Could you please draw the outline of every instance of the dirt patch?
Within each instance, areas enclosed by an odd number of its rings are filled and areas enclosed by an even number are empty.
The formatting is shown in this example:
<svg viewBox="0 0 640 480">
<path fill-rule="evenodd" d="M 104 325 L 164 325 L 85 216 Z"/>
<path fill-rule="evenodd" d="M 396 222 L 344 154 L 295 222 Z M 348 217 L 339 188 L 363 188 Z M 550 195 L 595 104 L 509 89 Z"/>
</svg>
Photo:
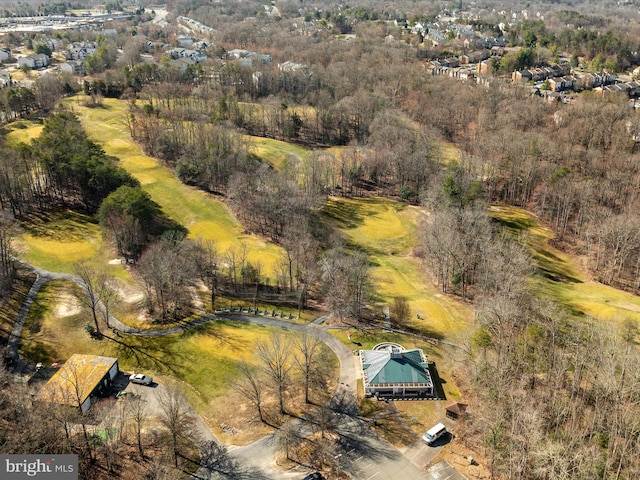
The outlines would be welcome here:
<svg viewBox="0 0 640 480">
<path fill-rule="evenodd" d="M 132 287 L 118 283 L 117 285 L 114 285 L 114 287 L 118 293 L 122 301 L 128 304 L 134 304 L 142 302 L 144 298 L 144 293 Z"/>
<path fill-rule="evenodd" d="M 60 297 L 56 307 L 56 315 L 59 317 L 69 317 L 77 314 L 81 312 L 81 307 L 80 303 L 76 297 L 71 294 L 65 293 L 60 295 Z"/>
</svg>

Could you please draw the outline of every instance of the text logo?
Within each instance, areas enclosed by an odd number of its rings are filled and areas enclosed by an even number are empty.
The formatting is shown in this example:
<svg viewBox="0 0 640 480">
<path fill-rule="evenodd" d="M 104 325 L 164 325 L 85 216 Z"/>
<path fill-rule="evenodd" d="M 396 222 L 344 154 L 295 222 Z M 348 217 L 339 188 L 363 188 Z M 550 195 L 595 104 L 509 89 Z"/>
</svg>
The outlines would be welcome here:
<svg viewBox="0 0 640 480">
<path fill-rule="evenodd" d="M 0 478 L 4 480 L 18 480 L 22 479 L 49 480 L 78 480 L 78 455 L 0 455 Z"/>
</svg>

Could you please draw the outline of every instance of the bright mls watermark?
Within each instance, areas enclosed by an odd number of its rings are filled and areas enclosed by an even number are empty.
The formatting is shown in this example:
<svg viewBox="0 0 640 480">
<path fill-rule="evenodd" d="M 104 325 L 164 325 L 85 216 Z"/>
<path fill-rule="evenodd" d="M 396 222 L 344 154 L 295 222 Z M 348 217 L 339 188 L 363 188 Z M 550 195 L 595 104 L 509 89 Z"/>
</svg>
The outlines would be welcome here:
<svg viewBox="0 0 640 480">
<path fill-rule="evenodd" d="M 0 454 L 0 479 L 5 480 L 39 479 L 54 480 L 78 480 L 78 455 L 6 455 Z"/>
</svg>

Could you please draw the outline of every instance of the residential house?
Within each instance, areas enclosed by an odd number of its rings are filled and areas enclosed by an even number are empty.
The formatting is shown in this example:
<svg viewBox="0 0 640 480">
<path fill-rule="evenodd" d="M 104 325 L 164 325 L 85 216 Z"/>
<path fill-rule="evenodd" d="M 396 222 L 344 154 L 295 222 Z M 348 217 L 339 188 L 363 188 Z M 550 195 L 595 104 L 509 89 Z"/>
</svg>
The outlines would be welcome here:
<svg viewBox="0 0 640 480">
<path fill-rule="evenodd" d="M 596 88 L 595 90 L 600 91 L 604 96 L 616 93 L 620 93 L 629 94 L 631 90 L 631 88 L 628 83 L 617 83 L 613 84 L 600 87 Z"/>
<path fill-rule="evenodd" d="M 61 71 L 70 73 L 74 75 L 81 76 L 85 76 L 85 70 L 84 61 L 80 60 L 69 60 L 59 65 L 59 70 Z"/>
<path fill-rule="evenodd" d="M 370 397 L 402 399 L 425 399 L 434 397 L 434 386 L 426 357 L 421 349 L 405 350 L 403 346 L 393 343 L 383 343 L 377 345 L 371 350 L 360 350 L 359 355 L 365 397 Z"/>
<path fill-rule="evenodd" d="M 489 58 L 489 52 L 486 50 L 477 50 L 461 55 L 459 58 L 459 64 L 463 65 L 480 62 L 488 58 Z"/>
<path fill-rule="evenodd" d="M 94 42 L 85 42 L 79 43 L 77 42 L 67 47 L 65 54 L 66 60 L 83 60 L 87 57 L 94 55 L 98 47 L 98 45 Z"/>
<path fill-rule="evenodd" d="M 189 59 L 195 63 L 200 63 L 207 60 L 207 56 L 197 51 L 183 48 L 173 48 L 175 49 L 168 50 L 164 52 L 165 55 L 170 57 L 173 59 Z"/>
<path fill-rule="evenodd" d="M 418 22 L 413 26 L 411 31 L 412 31 L 413 34 L 423 33 L 426 31 L 426 27 L 421 23 Z"/>
<path fill-rule="evenodd" d="M 200 52 L 200 53 L 204 53 L 210 49 L 208 48 L 215 47 L 214 43 L 207 41 L 202 40 L 204 41 L 200 41 L 193 43 L 192 48 Z"/>
<path fill-rule="evenodd" d="M 194 42 L 192 38 L 188 36 L 182 35 L 180 35 L 177 40 L 179 48 L 180 47 L 185 48 L 190 47 L 192 46 Z"/>
<path fill-rule="evenodd" d="M 640 82 L 638 81 L 632 81 L 627 83 L 629 87 L 629 93 L 628 91 L 629 96 L 633 98 L 637 98 L 640 94 Z"/>
<path fill-rule="evenodd" d="M 286 62 L 277 65 L 280 72 L 289 72 L 291 73 L 300 71 L 308 69 L 308 66 L 306 65 L 295 62 L 290 61 L 286 61 Z"/>
<path fill-rule="evenodd" d="M 520 82 L 525 83 L 530 81 L 533 79 L 533 75 L 531 71 L 527 70 L 517 70 L 512 73 L 512 81 L 515 82 Z"/>
<path fill-rule="evenodd" d="M 438 30 L 429 30 L 429 31 L 426 37 L 430 40 L 431 40 L 433 46 L 437 46 L 438 45 L 445 42 L 447 37 L 444 33 Z"/>
<path fill-rule="evenodd" d="M 243 49 L 234 49 L 227 52 L 227 57 L 230 59 L 235 60 L 246 57 L 252 53 L 254 53 L 253 52 Z"/>
<path fill-rule="evenodd" d="M 9 48 L 0 48 L 0 63 L 4 63 L 12 60 L 12 56 L 11 51 Z"/>
<path fill-rule="evenodd" d="M 484 46 L 487 48 L 498 47 L 502 47 L 502 48 L 506 47 L 507 43 L 507 39 L 503 37 L 489 37 L 484 39 Z"/>
<path fill-rule="evenodd" d="M 482 75 L 488 75 L 492 70 L 492 60 L 485 60 L 478 63 L 476 69 L 477 74 Z"/>
<path fill-rule="evenodd" d="M 179 72 L 184 72 L 191 66 L 196 64 L 196 62 L 189 58 L 178 58 L 171 61 L 171 65 L 179 69 L 181 71 Z"/>
<path fill-rule="evenodd" d="M 194 20 L 188 17 L 180 16 L 177 19 L 178 23 L 184 26 L 193 31 L 203 34 L 211 34 L 215 33 L 215 29 L 212 28 Z"/>
<path fill-rule="evenodd" d="M 49 57 L 45 54 L 33 54 L 20 57 L 18 60 L 18 66 L 20 69 L 24 65 L 31 69 L 36 69 L 43 68 L 49 65 Z"/>
<path fill-rule="evenodd" d="M 64 364 L 41 389 L 38 395 L 38 399 L 45 402 L 58 404 L 78 408 L 84 413 L 102 396 L 108 391 L 119 371 L 118 362 L 116 358 L 98 356 L 94 355 L 83 355 L 75 354 L 64 363 Z"/>
<path fill-rule="evenodd" d="M 556 77 L 548 79 L 549 85 L 551 90 L 557 92 L 568 90 L 573 90 L 576 79 L 572 76 L 564 76 L 562 77 Z"/>
</svg>

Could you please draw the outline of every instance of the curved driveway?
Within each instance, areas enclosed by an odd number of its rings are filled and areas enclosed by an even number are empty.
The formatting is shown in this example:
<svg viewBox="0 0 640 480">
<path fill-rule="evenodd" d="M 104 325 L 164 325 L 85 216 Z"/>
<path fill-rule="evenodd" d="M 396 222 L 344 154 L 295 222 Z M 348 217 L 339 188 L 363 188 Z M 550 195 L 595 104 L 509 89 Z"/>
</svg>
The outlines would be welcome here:
<svg viewBox="0 0 640 480">
<path fill-rule="evenodd" d="M 169 329 L 157 330 L 142 330 L 132 328 L 122 323 L 114 315 L 109 315 L 109 325 L 121 332 L 132 335 L 156 337 L 174 334 L 221 318 L 259 325 L 276 327 L 310 334 L 322 341 L 336 354 L 340 363 L 340 375 L 338 388 L 335 395 L 347 393 L 355 397 L 357 393 L 357 374 L 352 353 L 347 346 L 315 324 L 309 325 L 296 324 L 275 318 L 249 315 L 223 313 L 214 315 L 210 314 L 204 315 L 197 319 Z M 44 284 L 51 280 L 58 279 L 63 279 L 71 281 L 82 287 L 83 283 L 79 276 L 71 274 L 51 272 L 22 263 L 23 265 L 36 273 L 37 277 L 20 309 L 9 339 L 6 354 L 7 359 L 14 371 L 22 371 L 26 365 L 20 358 L 19 351 L 21 336 L 25 320 L 37 294 Z M 103 305 L 99 305 L 99 309 L 104 313 Z"/>
<path fill-rule="evenodd" d="M 160 336 L 178 333 L 202 324 L 223 319 L 273 327 L 310 334 L 324 343 L 337 355 L 340 366 L 340 374 L 337 387 L 332 397 L 331 405 L 341 417 L 340 426 L 344 438 L 350 438 L 353 443 L 347 443 L 347 449 L 337 457 L 341 457 L 341 469 L 360 478 L 372 478 L 382 474 L 379 478 L 403 480 L 409 478 L 425 478 L 424 473 L 395 448 L 372 433 L 367 424 L 358 417 L 357 398 L 357 371 L 354 359 L 354 352 L 315 322 L 308 325 L 293 323 L 276 318 L 239 314 L 224 313 L 214 315 L 208 314 L 179 326 L 162 330 L 139 330 L 126 326 L 113 316 L 109 315 L 109 325 L 126 334 L 144 336 Z M 272 434 L 250 445 L 236 448 L 227 452 L 224 447 L 216 454 L 218 458 L 225 458 L 225 468 L 221 470 L 201 468 L 198 472 L 203 478 L 237 480 L 249 478 L 264 479 L 289 479 L 301 472 L 283 472 L 273 469 L 272 461 L 275 447 Z M 37 293 L 46 282 L 55 279 L 66 279 L 82 286 L 82 280 L 77 275 L 49 272 L 32 266 L 24 265 L 36 273 L 37 277 L 21 307 L 9 340 L 6 356 L 14 371 L 21 372 L 28 366 L 20 359 L 19 350 L 21 335 L 25 320 Z M 215 442 L 215 438 L 201 421 L 197 427 L 205 433 L 204 437 Z"/>
</svg>

